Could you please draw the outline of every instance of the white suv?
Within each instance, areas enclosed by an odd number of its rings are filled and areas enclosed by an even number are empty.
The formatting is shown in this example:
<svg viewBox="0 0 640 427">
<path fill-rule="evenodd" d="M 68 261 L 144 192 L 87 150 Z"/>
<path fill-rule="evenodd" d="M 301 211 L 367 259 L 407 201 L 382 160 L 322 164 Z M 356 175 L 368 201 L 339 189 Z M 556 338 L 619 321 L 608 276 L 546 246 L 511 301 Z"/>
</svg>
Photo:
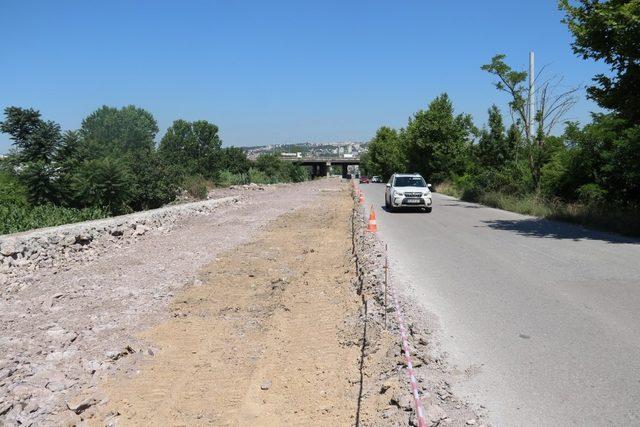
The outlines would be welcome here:
<svg viewBox="0 0 640 427">
<path fill-rule="evenodd" d="M 386 185 L 385 196 L 385 205 L 387 209 L 392 211 L 398 208 L 422 208 L 429 214 L 432 210 L 431 184 L 427 184 L 422 176 L 418 174 L 393 174 Z"/>
</svg>

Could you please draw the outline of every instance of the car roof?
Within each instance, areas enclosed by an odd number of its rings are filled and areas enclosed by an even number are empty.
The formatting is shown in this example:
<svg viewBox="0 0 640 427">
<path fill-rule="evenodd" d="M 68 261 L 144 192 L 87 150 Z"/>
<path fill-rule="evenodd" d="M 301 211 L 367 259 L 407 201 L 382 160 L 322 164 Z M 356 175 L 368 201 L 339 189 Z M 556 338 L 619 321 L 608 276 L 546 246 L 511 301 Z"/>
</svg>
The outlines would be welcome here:
<svg viewBox="0 0 640 427">
<path fill-rule="evenodd" d="M 395 177 L 422 177 L 421 175 L 417 173 L 412 173 L 414 174 L 394 174 Z"/>
</svg>

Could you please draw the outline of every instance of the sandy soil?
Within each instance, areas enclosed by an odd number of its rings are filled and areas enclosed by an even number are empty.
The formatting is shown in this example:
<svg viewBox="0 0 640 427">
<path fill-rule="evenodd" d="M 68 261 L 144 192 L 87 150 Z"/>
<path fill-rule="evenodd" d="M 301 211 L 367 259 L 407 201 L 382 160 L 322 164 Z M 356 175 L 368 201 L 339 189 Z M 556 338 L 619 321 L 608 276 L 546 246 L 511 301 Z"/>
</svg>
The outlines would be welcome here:
<svg viewBox="0 0 640 427">
<path fill-rule="evenodd" d="M 202 285 L 190 288 L 178 294 L 170 307 L 173 318 L 143 333 L 141 338 L 154 344 L 159 350 L 152 361 L 132 376 L 122 375 L 103 384 L 110 403 L 92 420 L 97 426 L 110 416 L 126 425 L 292 425 L 312 423 L 316 425 L 352 425 L 356 412 L 360 349 L 355 345 L 346 345 L 357 341 L 359 332 L 345 324 L 345 319 L 358 311 L 360 303 L 349 282 L 356 275 L 351 262 L 350 216 L 352 203 L 347 192 L 325 195 L 316 206 L 280 217 L 252 241 L 224 254 L 201 272 Z"/>
<path fill-rule="evenodd" d="M 150 358 L 157 349 L 137 336 L 137 332 L 157 324 L 170 316 L 167 306 L 183 288 L 199 284 L 196 273 L 222 253 L 248 241 L 272 220 L 285 213 L 312 205 L 319 199 L 323 199 L 339 188 L 340 180 L 314 181 L 296 185 L 273 186 L 261 191 L 246 191 L 239 203 L 222 207 L 208 214 L 184 218 L 165 229 L 153 230 L 142 236 L 115 242 L 93 257 L 81 261 L 70 259 L 66 265 L 40 269 L 21 278 L 18 286 L 0 287 L 0 425 L 57 425 L 78 423 L 87 407 L 99 405 L 103 398 L 96 388 L 101 378 L 120 372 L 135 372 L 138 364 Z"/>
</svg>

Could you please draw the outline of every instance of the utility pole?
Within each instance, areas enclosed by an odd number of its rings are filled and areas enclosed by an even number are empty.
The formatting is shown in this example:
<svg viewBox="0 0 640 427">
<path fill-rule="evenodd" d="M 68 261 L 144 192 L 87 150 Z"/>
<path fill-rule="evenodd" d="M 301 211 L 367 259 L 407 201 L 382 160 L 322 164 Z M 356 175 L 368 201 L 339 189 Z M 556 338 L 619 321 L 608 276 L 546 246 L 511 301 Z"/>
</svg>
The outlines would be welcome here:
<svg viewBox="0 0 640 427">
<path fill-rule="evenodd" d="M 528 113 L 529 123 L 529 132 L 532 142 L 535 138 L 535 121 L 536 117 L 535 96 L 535 83 L 534 60 L 534 52 L 530 50 L 529 59 L 529 90 L 528 97 L 529 109 Z"/>
</svg>

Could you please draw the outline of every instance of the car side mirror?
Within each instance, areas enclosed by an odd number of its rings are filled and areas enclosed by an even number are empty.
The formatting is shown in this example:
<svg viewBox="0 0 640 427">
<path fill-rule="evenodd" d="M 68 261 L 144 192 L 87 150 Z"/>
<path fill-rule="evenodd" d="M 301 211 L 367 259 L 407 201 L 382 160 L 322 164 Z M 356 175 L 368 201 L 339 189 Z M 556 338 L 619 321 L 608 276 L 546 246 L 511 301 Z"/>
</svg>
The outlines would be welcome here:
<svg viewBox="0 0 640 427">
<path fill-rule="evenodd" d="M 391 186 L 391 184 L 390 183 L 386 183 L 386 187 L 390 188 Z"/>
<path fill-rule="evenodd" d="M 432 184 L 427 184 L 427 186 L 430 190 L 432 188 Z"/>
</svg>

